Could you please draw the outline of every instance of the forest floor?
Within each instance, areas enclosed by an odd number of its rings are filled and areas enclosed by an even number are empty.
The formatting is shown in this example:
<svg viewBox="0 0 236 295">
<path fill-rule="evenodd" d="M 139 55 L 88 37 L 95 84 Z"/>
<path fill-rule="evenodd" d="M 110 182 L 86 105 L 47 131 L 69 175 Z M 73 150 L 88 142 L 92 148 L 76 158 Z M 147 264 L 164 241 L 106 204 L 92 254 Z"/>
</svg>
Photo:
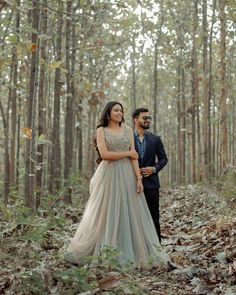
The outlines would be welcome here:
<svg viewBox="0 0 236 295">
<path fill-rule="evenodd" d="M 192 185 L 161 191 L 161 207 L 163 244 L 177 268 L 171 271 L 155 268 L 148 270 L 137 270 L 130 265 L 120 269 L 116 261 L 116 253 L 111 249 L 106 249 L 103 254 L 90 264 L 90 257 L 84 266 L 74 266 L 64 260 L 64 253 L 68 240 L 73 234 L 83 211 L 82 203 L 73 207 L 66 207 L 61 202 L 57 203 L 51 202 L 46 210 L 41 209 L 38 216 L 29 216 L 27 209 L 19 205 L 15 205 L 10 208 L 0 207 L 0 294 L 87 294 L 148 294 L 155 295 L 188 294 L 215 294 L 236 295 L 236 199 L 235 190 L 223 188 L 207 184 L 209 185 Z"/>
</svg>

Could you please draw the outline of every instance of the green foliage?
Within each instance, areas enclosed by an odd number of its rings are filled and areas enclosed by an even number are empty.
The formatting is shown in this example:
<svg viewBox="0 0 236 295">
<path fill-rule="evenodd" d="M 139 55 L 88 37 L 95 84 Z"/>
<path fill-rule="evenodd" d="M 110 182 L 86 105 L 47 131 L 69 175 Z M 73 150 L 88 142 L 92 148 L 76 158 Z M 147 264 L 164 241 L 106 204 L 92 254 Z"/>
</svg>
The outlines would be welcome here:
<svg viewBox="0 0 236 295">
<path fill-rule="evenodd" d="M 228 167 L 228 169 L 224 171 L 224 172 L 217 182 L 217 186 L 221 193 L 221 194 L 226 202 L 230 208 L 235 209 L 236 209 L 236 168 L 234 167 Z"/>
<path fill-rule="evenodd" d="M 49 144 L 52 142 L 46 139 L 46 135 L 45 134 L 41 134 L 40 136 L 35 138 L 35 143 L 36 145 L 45 144 Z"/>
<path fill-rule="evenodd" d="M 2 219 L 9 220 L 11 219 L 11 211 L 6 207 L 4 203 L 0 202 L 0 212 L 2 215 Z"/>
<path fill-rule="evenodd" d="M 131 278 L 129 278 L 127 279 L 121 280 L 121 281 L 120 285 L 116 288 L 114 293 L 112 294 L 121 294 L 119 295 L 126 294 L 130 294 L 141 295 L 145 294 L 144 291 L 144 289 L 143 291 L 135 280 L 131 280 Z"/>
<path fill-rule="evenodd" d="M 108 271 L 119 268 L 121 267 L 118 261 L 118 260 L 120 253 L 115 248 L 109 247 L 104 247 L 100 252 L 98 256 L 94 258 L 93 265 L 94 266 L 99 269 L 99 268 L 104 269 Z"/>
<path fill-rule="evenodd" d="M 33 295 L 47 294 L 47 289 L 44 285 L 42 277 L 38 272 L 29 270 L 31 271 L 29 271 L 22 273 L 21 277 L 22 283 L 19 288 L 19 291 L 23 292 L 23 294 L 35 294 Z"/>
<path fill-rule="evenodd" d="M 72 191 L 72 193 L 75 197 L 79 197 L 79 201 L 82 202 L 84 202 L 86 197 L 87 200 L 89 187 L 89 183 L 90 179 L 85 175 L 81 174 L 78 176 L 73 175 L 68 178 L 68 180 L 64 183 L 64 187 L 60 193 L 61 195 L 65 195 L 64 194 L 68 189 L 69 187 Z"/>
<path fill-rule="evenodd" d="M 19 282 L 11 286 L 13 292 L 21 292 L 24 294 L 47 294 L 51 293 L 60 294 L 76 294 L 96 289 L 101 290 L 101 294 L 141 294 L 138 285 L 134 280 L 132 276 L 128 276 L 127 273 L 134 273 L 134 265 L 131 263 L 124 265 L 119 264 L 119 257 L 120 253 L 114 248 L 106 247 L 95 257 L 89 256 L 80 261 L 80 265 L 76 267 L 65 261 L 65 252 L 69 239 L 74 233 L 74 228 L 70 227 L 71 223 L 77 223 L 83 211 L 84 204 L 86 203 L 87 197 L 88 180 L 82 175 L 78 177 L 71 177 L 68 185 L 73 188 L 73 193 L 76 197 L 77 206 L 67 206 L 61 201 L 57 202 L 52 206 L 48 206 L 56 196 L 49 196 L 43 200 L 44 206 L 38 209 L 37 214 L 32 212 L 29 208 L 25 207 L 16 192 L 11 199 L 12 204 L 8 207 L 0 203 L 0 213 L 3 221 L 0 227 L 0 233 L 1 241 L 5 242 L 0 244 L 1 253 L 0 258 L 3 268 L 7 268 L 8 264 L 16 265 L 21 269 L 16 275 L 15 281 Z M 108 276 L 110 272 L 115 272 L 119 275 L 118 284 L 114 286 L 104 285 L 98 286 L 99 279 Z"/>
<path fill-rule="evenodd" d="M 58 281 L 62 281 L 64 285 L 64 289 L 63 294 L 69 294 L 67 295 L 73 294 L 77 294 L 78 292 L 91 290 L 95 287 L 95 283 L 94 282 L 90 283 L 88 279 L 90 271 L 88 269 L 80 267 L 73 267 L 67 270 L 63 271 L 62 271 L 56 276 L 58 280 Z"/>
</svg>

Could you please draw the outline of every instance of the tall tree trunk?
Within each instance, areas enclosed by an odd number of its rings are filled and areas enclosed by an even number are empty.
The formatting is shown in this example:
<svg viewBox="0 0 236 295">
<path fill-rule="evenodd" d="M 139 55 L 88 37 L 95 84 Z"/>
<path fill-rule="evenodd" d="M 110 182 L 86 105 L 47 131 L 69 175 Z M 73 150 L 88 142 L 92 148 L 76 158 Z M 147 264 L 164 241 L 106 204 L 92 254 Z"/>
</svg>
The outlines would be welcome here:
<svg viewBox="0 0 236 295">
<path fill-rule="evenodd" d="M 10 185 L 13 186 L 15 185 L 15 181 L 16 173 L 15 168 L 16 170 L 16 154 L 15 156 L 16 151 L 15 146 L 16 148 L 16 119 L 17 99 L 17 94 L 16 90 L 17 84 L 17 72 L 18 64 L 16 52 L 16 50 L 14 47 L 12 56 L 13 72 L 12 88 L 11 93 L 11 127 L 10 148 Z"/>
<path fill-rule="evenodd" d="M 86 158 L 87 167 L 87 171 L 92 171 L 90 170 L 91 156 L 92 158 L 91 154 L 93 149 L 92 148 L 92 119 L 92 115 L 89 109 L 87 116 L 88 120 L 87 121 L 87 133 L 86 140 L 87 146 L 86 144 L 87 149 Z M 97 155 L 96 156 L 97 158 Z"/>
<path fill-rule="evenodd" d="M 163 1 L 161 1 L 160 6 L 160 25 L 157 31 L 154 45 L 154 60 L 153 79 L 153 116 L 154 120 L 153 123 L 154 133 L 157 133 L 157 117 L 158 115 L 157 106 L 158 82 L 158 68 L 157 70 L 158 62 L 158 50 L 160 43 L 162 35 L 162 29 L 164 22 L 164 9 L 163 5 L 164 5 Z"/>
<path fill-rule="evenodd" d="M 136 108 L 137 103 L 136 90 L 136 68 L 135 51 L 135 38 L 133 35 L 132 46 L 133 50 L 131 54 L 131 62 L 132 78 L 131 95 L 132 101 L 132 105 L 131 103 L 132 110 L 135 110 Z"/>
<path fill-rule="evenodd" d="M 55 68 L 54 91 L 53 115 L 52 131 L 52 135 L 51 142 L 52 140 L 50 171 L 50 175 L 49 192 L 54 193 L 60 189 L 61 177 L 61 154 L 60 131 L 60 119 L 61 107 L 60 103 L 61 95 L 61 71 L 60 67 Z M 56 52 L 56 61 L 61 63 L 62 57 L 62 38 L 63 16 L 63 4 L 61 1 L 58 5 L 59 14 L 57 22 L 57 29 Z"/>
<path fill-rule="evenodd" d="M 4 133 L 4 187 L 3 191 L 4 195 L 4 202 L 6 205 L 9 201 L 9 195 L 10 175 L 10 170 L 9 151 L 9 116 L 10 106 L 11 88 L 10 86 L 9 93 L 6 113 L 5 115 L 3 105 L 1 99 L 0 100 L 0 110 L 2 117 L 3 121 Z"/>
<path fill-rule="evenodd" d="M 181 128 L 182 130 L 180 135 L 181 147 L 181 160 L 180 158 L 181 164 L 181 182 L 182 184 L 186 184 L 186 134 L 187 130 L 186 119 L 186 102 L 185 91 L 186 93 L 185 84 L 185 71 L 182 62 L 181 63 L 181 107 L 182 111 L 181 120 Z M 181 56 L 183 56 L 182 51 L 181 49 Z"/>
<path fill-rule="evenodd" d="M 82 115 L 83 109 L 81 106 L 84 95 L 80 91 L 78 95 L 79 96 L 78 103 L 78 113 L 77 117 L 78 123 L 77 130 L 78 148 L 78 166 L 79 174 L 82 170 L 83 166 L 83 143 L 82 122 Z M 79 67 L 81 75 L 81 78 L 80 83 L 82 83 L 82 79 L 83 63 L 83 58 L 81 55 L 80 67 Z"/>
<path fill-rule="evenodd" d="M 236 164 L 236 95 L 234 91 L 233 91 L 231 93 L 232 108 L 231 112 L 232 120 L 232 125 L 231 142 L 232 140 L 231 147 L 231 165 L 235 166 Z M 232 74 L 231 72 L 230 79 L 231 84 L 230 82 L 231 87 L 229 87 L 233 90 L 234 89 L 234 85 L 235 81 L 234 82 L 235 75 L 236 61 L 234 61 L 231 66 Z M 232 56 L 235 56 L 236 52 L 234 47 L 232 50 Z M 234 28 L 236 31 L 236 25 L 235 23 Z M 236 38 L 236 35 L 235 36 Z"/>
<path fill-rule="evenodd" d="M 83 166 L 83 143 L 84 139 L 82 129 L 83 131 L 83 119 L 82 121 L 83 113 L 83 107 L 82 109 L 83 98 L 85 97 L 84 92 L 83 90 L 79 90 L 77 96 L 78 94 L 77 107 L 77 125 L 76 130 L 77 134 L 76 139 L 77 137 L 77 146 L 76 148 L 78 152 L 77 161 L 78 172 L 79 174 L 82 172 Z M 80 75 L 79 84 L 82 85 L 83 81 L 84 58 L 84 54 L 82 50 L 79 54 L 79 73 Z M 84 14 L 81 21 L 81 30 L 83 30 L 85 26 L 84 19 L 85 21 Z M 81 35 L 79 39 L 79 44 L 83 45 L 83 36 Z M 80 2 L 78 2 L 78 6 L 75 8 L 79 8 Z M 74 36 L 75 34 L 75 25 L 74 27 Z M 88 161 L 86 158 L 85 163 L 86 161 L 88 165 Z M 73 48 L 73 49 L 75 53 L 75 48 Z M 72 38 L 75 39 L 75 38 L 76 37 Z"/>
<path fill-rule="evenodd" d="M 177 142 L 175 139 L 175 130 L 172 128 L 173 124 L 173 118 L 172 113 L 169 113 L 168 116 L 168 123 L 167 134 L 169 134 L 167 144 L 167 149 L 169 152 L 168 160 L 169 160 L 170 165 L 168 165 L 167 170 L 168 180 L 167 185 L 169 186 L 178 184 L 177 183 L 176 178 L 177 174 L 176 165 L 176 152 L 174 152 L 174 150 L 176 151 L 177 149 Z M 175 97 L 173 95 L 172 105 L 174 105 L 175 101 Z"/>
<path fill-rule="evenodd" d="M 13 79 L 12 84 L 13 87 L 11 93 L 12 94 L 11 101 L 11 134 L 10 143 L 11 141 L 10 148 L 10 184 L 11 186 L 15 186 L 16 182 L 16 141 L 17 111 L 17 89 L 18 67 L 18 61 L 17 56 L 16 49 L 14 46 L 13 51 L 12 57 L 13 67 Z M 20 17 L 19 9 L 17 9 L 16 12 L 16 25 L 15 27 L 17 39 L 19 40 Z M 18 8 L 20 5 L 20 0 L 17 0 L 16 4 Z"/>
<path fill-rule="evenodd" d="M 236 152 L 235 154 L 236 146 L 235 148 L 236 142 L 236 110 L 235 95 L 234 93 L 233 102 L 232 119 L 232 160 L 231 162 L 234 167 L 236 164 Z"/>
<path fill-rule="evenodd" d="M 154 132 L 156 135 L 157 131 L 157 100 L 158 78 L 157 62 L 158 52 L 158 40 L 155 44 L 154 49 L 154 64 L 153 81 L 153 116 L 153 124 Z"/>
<path fill-rule="evenodd" d="M 67 9 L 66 32 L 66 65 L 67 71 L 66 78 L 67 90 L 66 105 L 65 128 L 65 132 L 64 165 L 64 176 L 65 186 L 67 187 L 72 171 L 72 166 L 73 144 L 74 118 L 73 107 L 73 85 L 71 84 L 72 80 L 71 73 L 72 73 L 71 64 L 71 25 L 71 17 L 70 17 L 72 9 L 72 0 L 67 0 Z M 67 188 L 64 196 L 64 201 L 67 203 L 71 203 L 71 189 Z"/>
<path fill-rule="evenodd" d="M 196 35 L 198 23 L 198 1 L 194 0 L 193 15 L 193 21 L 192 42 L 192 50 L 191 63 L 192 69 L 191 73 L 192 79 L 191 83 L 192 85 L 192 104 L 191 108 L 192 120 L 192 180 L 194 184 L 196 181 L 196 109 L 198 93 L 198 89 L 197 68 L 197 60 L 196 39 Z"/>
<path fill-rule="evenodd" d="M 85 94 L 83 90 L 82 91 L 80 90 L 78 94 L 78 103 L 77 107 L 78 109 L 77 118 L 78 124 L 77 128 L 78 154 L 77 164 L 78 168 L 78 173 L 81 173 L 83 168 L 83 146 L 84 138 L 82 130 L 83 130 L 83 119 L 82 121 L 83 111 L 82 104 L 84 97 L 85 99 Z M 79 69 L 80 77 L 79 82 L 81 86 L 83 82 L 84 57 L 84 53 L 82 50 L 79 54 Z M 82 29 L 83 31 L 86 26 L 86 18 L 84 14 L 81 21 L 81 31 Z M 89 157 L 89 147 L 88 145 L 86 161 L 85 159 L 85 161 L 88 169 Z M 82 45 L 84 41 L 83 35 L 80 35 L 79 42 Z M 88 128 L 88 132 L 90 132 L 91 131 L 89 125 Z M 80 2 L 78 2 L 78 7 L 76 8 L 79 8 Z M 87 140 L 91 140 L 90 139 L 89 135 Z M 87 141 L 86 146 L 88 142 L 89 141 Z"/>
<path fill-rule="evenodd" d="M 178 85 L 177 90 L 178 88 L 177 103 L 177 111 L 178 125 L 177 140 L 178 146 L 177 150 L 179 167 L 178 172 L 178 184 L 185 184 L 186 178 L 185 161 L 186 155 L 186 112 L 185 91 L 185 78 L 182 56 L 183 58 L 182 51 L 182 47 L 180 53 L 180 58 L 178 58 L 178 68 L 177 72 L 178 80 Z"/>
<path fill-rule="evenodd" d="M 38 33 L 37 35 L 39 24 L 39 1 L 33 0 L 32 5 L 33 7 L 31 17 L 33 30 L 31 40 L 32 43 L 31 48 L 31 56 L 30 75 L 29 94 L 27 100 L 27 124 L 26 128 L 28 128 L 32 133 L 32 139 L 28 138 L 26 141 L 25 158 L 25 177 L 24 190 L 25 202 L 26 206 L 30 207 L 30 208 L 34 209 L 35 204 L 34 195 L 34 181 L 35 177 L 34 164 L 35 159 L 34 142 L 35 132 L 34 128 L 35 120 L 35 112 L 36 98 L 38 78 Z"/>
<path fill-rule="evenodd" d="M 211 26 L 209 40 L 209 86 L 208 91 L 209 91 L 208 95 L 210 103 L 212 101 L 213 108 L 212 117 L 212 132 L 209 134 L 212 134 L 212 147 L 210 159 L 211 159 L 212 165 L 211 172 L 214 177 L 215 174 L 215 164 L 216 166 L 215 159 L 215 153 L 216 139 L 215 141 L 216 135 L 216 125 L 215 110 L 215 106 L 213 94 L 213 73 L 212 69 L 213 57 L 213 52 L 212 48 L 213 40 L 213 31 L 215 20 L 216 0 L 213 0 L 212 17 L 211 22 Z"/>
<path fill-rule="evenodd" d="M 203 174 L 204 178 L 208 178 L 210 175 L 210 165 L 209 167 L 211 160 L 211 140 L 210 117 L 210 112 L 209 89 L 209 81 L 208 76 L 209 78 L 208 61 L 208 39 L 207 16 L 207 0 L 203 0 L 202 9 L 203 18 L 202 16 L 203 41 L 203 103 L 204 107 L 203 122 L 203 143 L 204 141 L 203 157 L 204 161 L 203 162 Z"/>
<path fill-rule="evenodd" d="M 41 59 L 43 62 L 41 63 L 40 72 L 39 88 L 38 103 L 38 137 L 45 135 L 46 131 L 46 118 L 45 114 L 46 110 L 46 102 L 45 83 L 46 79 L 45 78 L 45 66 L 44 61 L 46 64 L 46 40 L 42 39 L 40 43 L 41 53 Z M 43 193 L 42 180 L 43 170 L 44 148 L 44 144 L 39 144 L 37 147 L 37 165 L 36 188 L 36 208 L 40 207 L 40 200 Z M 41 14 L 42 22 L 41 20 L 42 27 L 40 30 L 45 37 L 47 33 L 47 10 L 43 8 L 41 10 Z M 47 0 L 44 0 L 43 3 L 46 8 L 47 4 Z"/>
<path fill-rule="evenodd" d="M 74 11 L 75 12 L 77 8 L 78 7 L 72 6 L 72 12 L 73 10 L 71 29 L 72 29 L 71 36 L 71 88 L 72 102 L 71 109 L 72 107 L 71 113 L 73 114 L 72 117 L 73 118 L 72 123 L 71 137 L 72 139 L 76 138 L 73 141 L 72 152 L 72 156 L 71 154 L 72 159 L 71 174 L 76 175 L 76 171 L 77 169 L 76 165 L 77 163 L 76 158 L 77 160 L 76 153 L 77 155 L 76 146 L 76 142 L 77 134 L 75 126 L 75 116 L 76 102 L 76 98 L 77 92 L 75 86 L 75 74 L 76 54 L 76 45 L 78 41 L 77 39 L 76 32 L 76 27 L 75 22 L 76 24 L 75 15 Z M 78 114 L 81 115 L 81 114 L 82 113 Z"/>
<path fill-rule="evenodd" d="M 201 126 L 201 121 L 200 114 L 201 108 L 200 99 L 198 93 L 198 88 L 197 86 L 196 104 L 196 119 L 197 129 L 196 136 L 197 140 L 196 145 L 196 169 L 197 181 L 202 181 L 203 167 L 203 161 L 202 157 L 203 153 L 202 141 Z"/>
<path fill-rule="evenodd" d="M 227 118 L 226 95 L 226 15 L 225 11 L 226 5 L 226 0 L 219 0 L 219 6 L 220 28 L 220 99 L 219 103 L 220 107 L 220 166 L 221 170 L 225 168 L 228 162 L 227 139 Z"/>
<path fill-rule="evenodd" d="M 177 184 L 180 185 L 182 180 L 182 173 L 181 175 L 182 169 L 182 163 L 181 158 L 182 154 L 181 147 L 181 139 L 180 141 L 181 133 L 181 116 L 182 112 L 181 107 L 181 62 L 180 58 L 178 58 L 177 75 L 177 96 L 176 94 L 177 102 L 177 123 L 178 121 L 177 128 L 177 136 L 176 140 L 177 144 L 177 161 L 178 165 L 177 170 L 178 171 L 177 178 Z"/>
<path fill-rule="evenodd" d="M 16 186 L 18 191 L 19 191 L 20 185 L 19 186 L 20 176 L 20 155 L 21 141 L 20 143 L 21 136 L 21 132 L 22 132 L 21 128 L 22 106 L 22 99 L 20 93 L 18 96 L 18 109 L 19 111 L 17 113 L 17 137 L 16 154 Z M 22 74 L 20 71 L 19 76 L 19 84 L 21 84 L 22 80 Z"/>
<path fill-rule="evenodd" d="M 84 96 L 82 92 L 80 90 L 78 94 L 77 118 L 76 135 L 77 145 L 76 143 L 77 157 L 77 165 L 78 169 L 77 173 L 81 174 L 83 167 L 83 136 L 82 129 L 83 125 L 82 118 L 83 114 L 83 109 L 81 106 L 83 99 Z M 82 73 L 83 68 L 83 64 L 81 65 L 80 63 L 80 73 Z M 90 128 L 88 125 L 88 129 L 90 133 Z M 88 159 L 87 157 L 86 159 L 87 164 L 88 163 Z M 88 152 L 87 155 L 88 158 L 89 157 L 89 153 Z M 82 83 L 82 79 L 81 78 L 80 83 Z M 90 150 L 88 149 L 87 149 L 87 152 Z"/>
</svg>

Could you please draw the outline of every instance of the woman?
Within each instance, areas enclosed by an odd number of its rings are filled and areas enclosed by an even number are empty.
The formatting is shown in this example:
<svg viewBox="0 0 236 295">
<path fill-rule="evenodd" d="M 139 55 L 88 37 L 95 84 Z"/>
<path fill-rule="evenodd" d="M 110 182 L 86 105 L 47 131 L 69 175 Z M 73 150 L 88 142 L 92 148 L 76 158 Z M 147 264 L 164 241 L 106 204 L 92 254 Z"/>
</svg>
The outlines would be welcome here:
<svg viewBox="0 0 236 295">
<path fill-rule="evenodd" d="M 124 118 L 123 107 L 119 102 L 113 101 L 107 104 L 103 111 L 97 130 L 97 147 L 101 161 L 90 182 L 90 197 L 88 201 L 81 221 L 74 237 L 71 241 L 68 252 L 72 254 L 78 258 L 89 255 L 97 255 L 101 249 L 107 246 L 117 249 L 120 253 L 119 262 L 124 263 L 130 261 L 136 264 L 138 267 L 147 265 L 150 260 L 157 264 L 168 264 L 169 258 L 160 245 L 152 219 L 147 206 L 143 192 L 142 177 L 139 170 L 138 163 L 138 156 L 135 150 L 134 143 L 133 132 L 131 128 L 123 126 Z"/>
</svg>

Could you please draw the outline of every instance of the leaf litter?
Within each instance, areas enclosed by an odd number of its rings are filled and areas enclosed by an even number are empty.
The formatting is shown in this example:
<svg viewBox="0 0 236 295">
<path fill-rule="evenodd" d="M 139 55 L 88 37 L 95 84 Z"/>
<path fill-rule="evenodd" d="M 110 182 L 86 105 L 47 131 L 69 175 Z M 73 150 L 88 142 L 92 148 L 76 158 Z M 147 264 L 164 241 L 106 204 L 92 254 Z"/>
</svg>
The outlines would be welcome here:
<svg viewBox="0 0 236 295">
<path fill-rule="evenodd" d="M 161 194 L 161 211 L 162 243 L 176 268 L 168 271 L 158 268 L 152 268 L 148 270 L 138 269 L 131 265 L 121 268 L 116 262 L 115 257 L 116 253 L 108 249 L 102 261 L 100 256 L 95 263 L 91 256 L 83 266 L 74 266 L 64 260 L 64 255 L 68 240 L 73 234 L 83 212 L 82 208 L 68 207 L 61 204 L 38 216 L 27 216 L 24 212 L 15 214 L 7 214 L 7 218 L 4 217 L 4 212 L 0 210 L 1 223 L 0 228 L 0 265 L 0 294 L 136 294 L 166 295 L 175 294 L 222 294 L 231 295 L 236 294 L 236 219 L 233 211 L 219 193 L 211 187 L 202 185 L 191 185 L 168 190 L 163 190 Z"/>
</svg>

